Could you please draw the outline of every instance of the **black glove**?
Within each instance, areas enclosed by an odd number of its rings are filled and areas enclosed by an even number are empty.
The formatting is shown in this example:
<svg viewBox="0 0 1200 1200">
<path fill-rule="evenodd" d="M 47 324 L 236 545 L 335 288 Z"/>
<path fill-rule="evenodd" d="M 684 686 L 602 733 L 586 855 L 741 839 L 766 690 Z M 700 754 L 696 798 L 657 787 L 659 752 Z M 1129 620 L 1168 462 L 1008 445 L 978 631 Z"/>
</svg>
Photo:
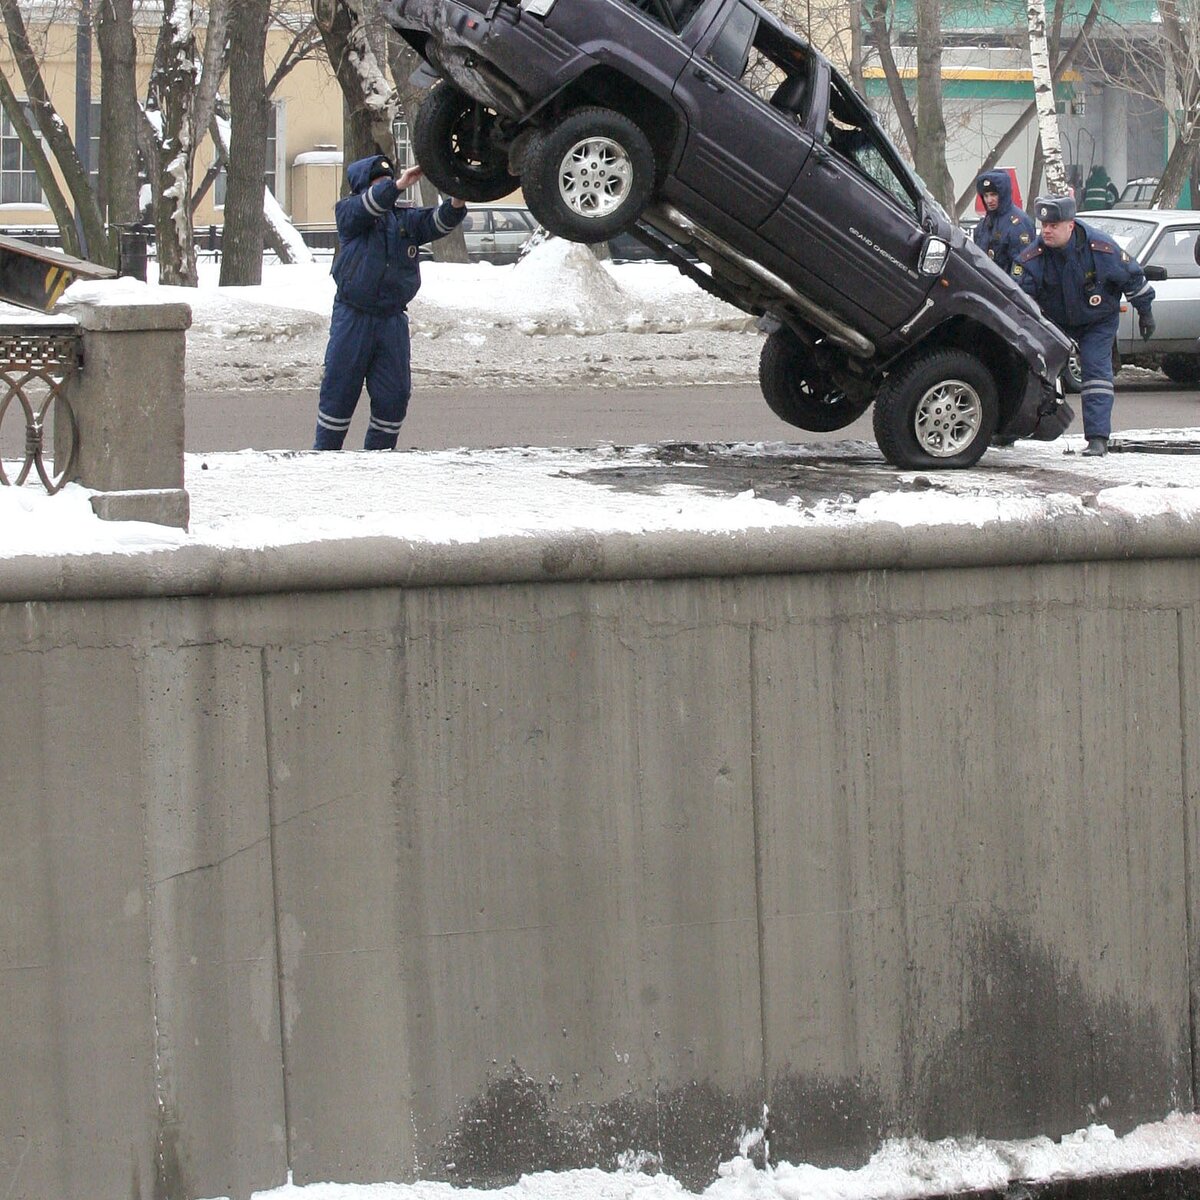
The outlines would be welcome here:
<svg viewBox="0 0 1200 1200">
<path fill-rule="evenodd" d="M 1156 323 L 1151 313 L 1148 311 L 1139 315 L 1139 331 L 1143 340 L 1148 340 L 1154 334 L 1156 327 Z"/>
</svg>

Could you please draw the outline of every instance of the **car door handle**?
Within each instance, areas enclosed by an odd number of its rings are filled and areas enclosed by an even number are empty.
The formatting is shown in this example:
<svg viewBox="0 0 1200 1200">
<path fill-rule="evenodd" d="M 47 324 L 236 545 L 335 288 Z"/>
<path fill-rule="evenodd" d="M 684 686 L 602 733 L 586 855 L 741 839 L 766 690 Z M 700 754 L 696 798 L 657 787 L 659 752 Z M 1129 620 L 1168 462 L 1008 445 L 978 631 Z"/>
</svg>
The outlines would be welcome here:
<svg viewBox="0 0 1200 1200">
<path fill-rule="evenodd" d="M 717 93 L 723 93 L 726 89 L 708 72 L 702 68 L 695 68 L 693 73 L 695 77 L 707 87 Z"/>
<path fill-rule="evenodd" d="M 814 155 L 816 159 L 818 167 L 823 168 L 829 171 L 836 173 L 837 167 L 830 150 L 819 142 L 815 142 L 813 148 Z"/>
</svg>

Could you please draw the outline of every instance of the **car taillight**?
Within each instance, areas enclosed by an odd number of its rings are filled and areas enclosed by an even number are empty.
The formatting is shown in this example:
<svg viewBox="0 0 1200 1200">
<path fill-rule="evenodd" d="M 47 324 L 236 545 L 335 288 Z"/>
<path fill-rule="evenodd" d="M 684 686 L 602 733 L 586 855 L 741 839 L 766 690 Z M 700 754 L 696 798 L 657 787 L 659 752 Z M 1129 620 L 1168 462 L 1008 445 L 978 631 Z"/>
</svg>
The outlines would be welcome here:
<svg viewBox="0 0 1200 1200">
<path fill-rule="evenodd" d="M 949 253 L 949 244 L 945 240 L 935 237 L 929 237 L 922 251 L 919 262 L 919 270 L 922 274 L 935 277 L 941 274 L 946 264 Z"/>
</svg>

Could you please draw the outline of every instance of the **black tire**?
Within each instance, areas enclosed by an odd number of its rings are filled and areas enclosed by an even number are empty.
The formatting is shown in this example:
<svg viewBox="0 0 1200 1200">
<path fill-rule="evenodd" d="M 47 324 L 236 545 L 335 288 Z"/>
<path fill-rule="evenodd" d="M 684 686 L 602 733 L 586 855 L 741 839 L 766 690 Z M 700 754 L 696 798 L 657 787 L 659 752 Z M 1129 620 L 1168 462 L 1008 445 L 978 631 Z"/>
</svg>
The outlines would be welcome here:
<svg viewBox="0 0 1200 1200">
<path fill-rule="evenodd" d="M 530 142 L 522 166 L 521 184 L 527 204 L 536 219 L 551 233 L 564 239 L 587 244 L 605 241 L 632 226 L 651 199 L 655 185 L 655 154 L 646 136 L 634 121 L 617 112 L 603 107 L 585 107 L 577 110 Z"/>
<path fill-rule="evenodd" d="M 1061 373 L 1060 378 L 1065 394 L 1078 394 L 1082 386 L 1081 368 L 1078 354 L 1073 353 L 1069 358 Z"/>
<path fill-rule="evenodd" d="M 759 375 L 761 389 L 771 411 L 783 421 L 795 427 L 814 432 L 829 432 L 846 428 L 869 407 L 869 401 L 853 401 L 842 392 L 832 389 L 803 346 L 790 332 L 780 329 L 768 335 L 760 354 Z"/>
<path fill-rule="evenodd" d="M 498 119 L 496 112 L 445 82 L 434 87 L 419 105 L 412 129 L 412 144 L 415 158 L 425 174 L 442 193 L 473 203 L 486 203 L 500 198 L 519 188 L 520 180 L 508 172 L 507 148 L 496 135 Z"/>
<path fill-rule="evenodd" d="M 1169 354 L 1164 357 L 1160 368 L 1170 381 L 1187 385 L 1194 385 L 1200 382 L 1200 357 L 1181 354 Z"/>
<path fill-rule="evenodd" d="M 997 388 L 991 374 L 978 358 L 964 350 L 942 349 L 919 354 L 892 372 L 884 381 L 877 394 L 873 418 L 875 437 L 887 461 L 900 468 L 967 468 L 977 462 L 990 443 L 998 422 Z"/>
</svg>

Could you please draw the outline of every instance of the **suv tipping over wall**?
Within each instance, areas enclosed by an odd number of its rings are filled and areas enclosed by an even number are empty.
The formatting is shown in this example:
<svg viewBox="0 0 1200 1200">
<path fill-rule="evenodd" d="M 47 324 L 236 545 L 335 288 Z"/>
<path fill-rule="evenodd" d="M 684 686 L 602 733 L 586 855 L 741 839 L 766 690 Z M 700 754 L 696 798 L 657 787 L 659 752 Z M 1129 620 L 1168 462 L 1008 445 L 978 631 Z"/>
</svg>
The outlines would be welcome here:
<svg viewBox="0 0 1200 1200">
<path fill-rule="evenodd" d="M 472 202 L 490 201 L 521 187 L 533 215 L 554 235 L 593 244 L 627 230 L 653 245 L 706 290 L 760 318 L 767 332 L 759 377 L 767 403 L 785 422 L 811 431 L 845 428 L 874 402 L 874 433 L 887 460 L 901 467 L 967 467 L 978 461 L 994 437 L 1056 437 L 1066 425 L 1053 387 L 1072 347 L 1022 292 L 959 231 L 907 166 L 865 105 L 830 62 L 753 0 L 389 0 L 384 15 L 424 60 L 417 82 L 434 83 L 412 125 L 413 149 L 426 174 L 442 191 Z M 694 251 L 699 264 L 669 248 L 672 242 Z"/>
</svg>

